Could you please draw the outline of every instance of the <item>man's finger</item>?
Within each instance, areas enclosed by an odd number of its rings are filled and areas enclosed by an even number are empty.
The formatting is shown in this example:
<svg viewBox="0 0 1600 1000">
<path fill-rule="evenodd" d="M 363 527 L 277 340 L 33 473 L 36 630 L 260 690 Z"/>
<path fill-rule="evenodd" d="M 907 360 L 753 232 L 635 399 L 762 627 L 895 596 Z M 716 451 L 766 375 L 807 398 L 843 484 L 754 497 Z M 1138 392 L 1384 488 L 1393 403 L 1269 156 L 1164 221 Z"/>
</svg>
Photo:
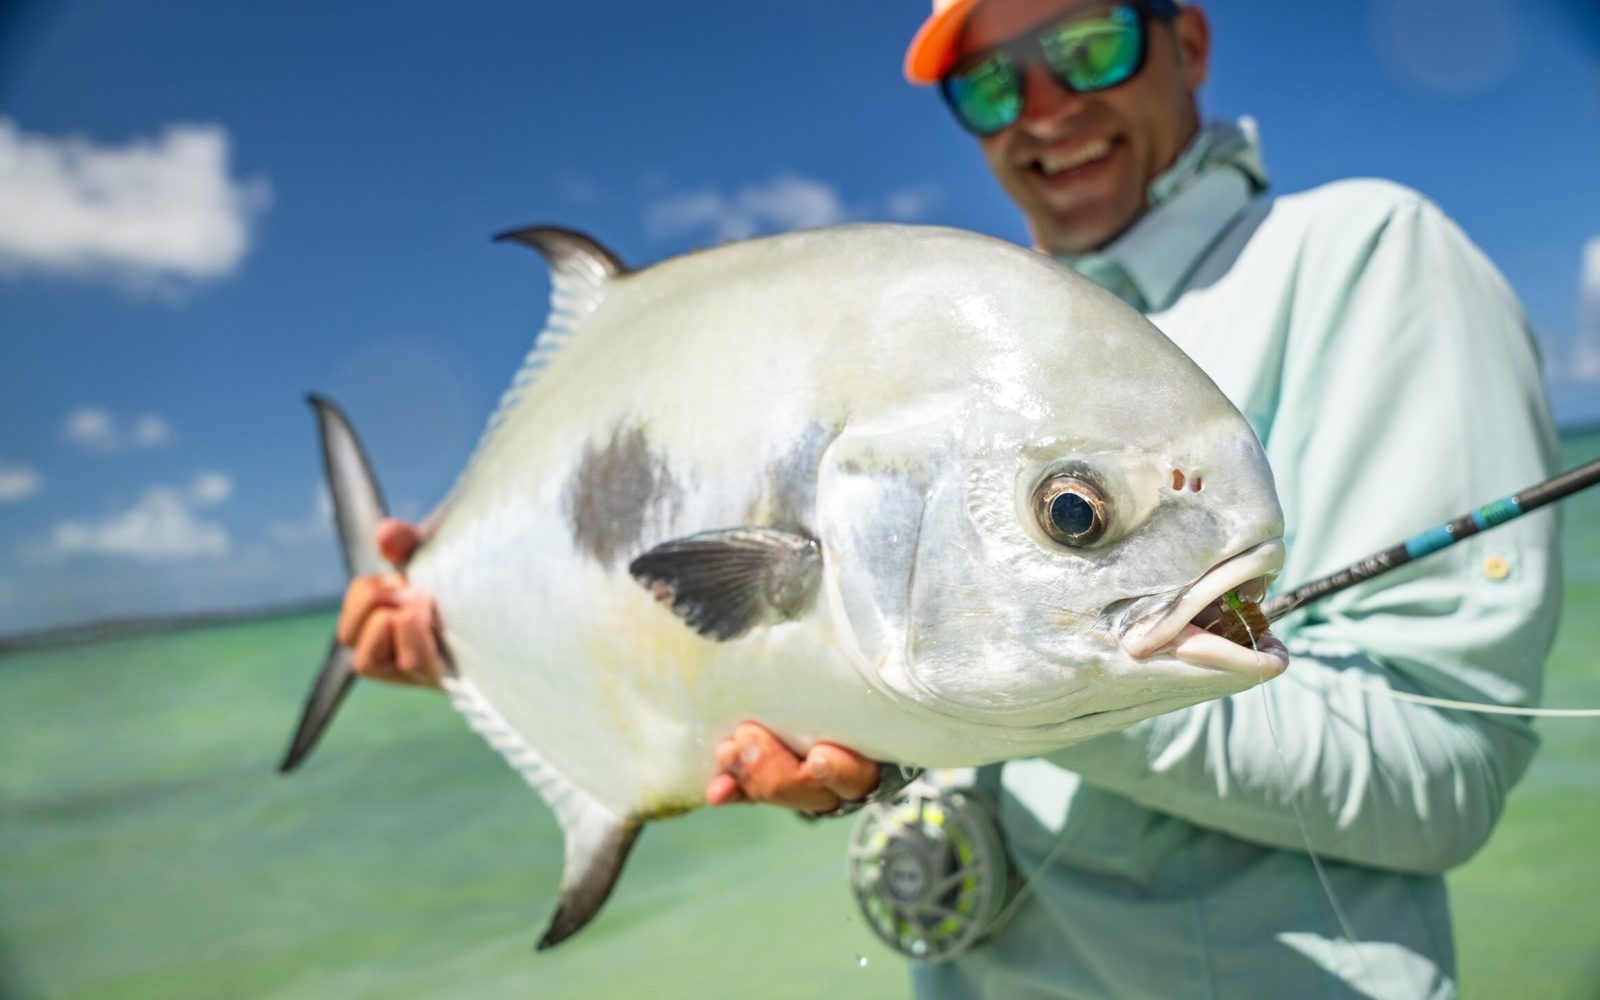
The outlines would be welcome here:
<svg viewBox="0 0 1600 1000">
<path fill-rule="evenodd" d="M 877 763 L 834 744 L 819 743 L 808 753 L 805 764 L 808 772 L 823 787 L 841 799 L 852 801 L 862 799 L 878 786 L 881 776 L 881 768 Z"/>
<path fill-rule="evenodd" d="M 434 617 L 431 599 L 425 594 L 414 593 L 402 600 L 395 613 L 393 638 L 396 662 L 400 671 L 417 683 L 429 686 L 437 686 L 442 670 L 442 661 L 433 629 Z"/>
<path fill-rule="evenodd" d="M 378 608 L 367 617 L 355 644 L 352 664 L 355 672 L 363 676 L 386 680 L 397 679 L 393 641 L 393 620 L 396 612 L 390 608 Z"/>
<path fill-rule="evenodd" d="M 714 751 L 714 762 L 718 770 L 730 776 L 736 776 L 739 765 L 738 745 L 730 738 L 719 742 Z"/>
<path fill-rule="evenodd" d="M 705 798 L 708 805 L 715 806 L 746 802 L 750 801 L 740 789 L 736 780 L 729 774 L 723 773 L 715 776 L 707 786 Z"/>
<path fill-rule="evenodd" d="M 352 581 L 346 591 L 336 631 L 339 643 L 354 648 L 361 635 L 365 622 L 375 608 L 392 604 L 394 600 L 393 588 L 386 577 L 375 575 L 358 577 Z"/>
<path fill-rule="evenodd" d="M 407 522 L 394 518 L 386 518 L 380 521 L 375 531 L 375 539 L 381 556 L 392 565 L 400 568 L 407 562 L 420 541 L 420 535 L 415 526 Z"/>
<path fill-rule="evenodd" d="M 738 749 L 738 761 L 734 770 L 741 790 L 752 800 L 805 811 L 825 811 L 838 805 L 838 797 L 823 787 L 802 765 L 801 759 L 785 746 L 770 731 L 758 725 L 745 722 L 735 729 L 734 740 Z"/>
</svg>

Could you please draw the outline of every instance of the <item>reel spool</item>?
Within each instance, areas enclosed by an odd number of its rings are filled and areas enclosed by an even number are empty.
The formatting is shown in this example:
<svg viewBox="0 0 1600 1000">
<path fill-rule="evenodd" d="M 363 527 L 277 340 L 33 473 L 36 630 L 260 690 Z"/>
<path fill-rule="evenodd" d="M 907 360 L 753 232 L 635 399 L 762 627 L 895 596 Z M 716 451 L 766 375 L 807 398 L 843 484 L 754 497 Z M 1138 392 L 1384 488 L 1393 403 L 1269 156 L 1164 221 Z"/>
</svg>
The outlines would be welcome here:
<svg viewBox="0 0 1600 1000">
<path fill-rule="evenodd" d="M 892 801 L 866 806 L 855 823 L 848 852 L 849 878 L 860 909 L 872 931 L 895 951 L 922 962 L 942 962 L 958 956 L 998 928 L 1013 887 L 1011 870 L 992 811 L 972 790 L 943 789 L 923 779 L 906 786 Z"/>
</svg>

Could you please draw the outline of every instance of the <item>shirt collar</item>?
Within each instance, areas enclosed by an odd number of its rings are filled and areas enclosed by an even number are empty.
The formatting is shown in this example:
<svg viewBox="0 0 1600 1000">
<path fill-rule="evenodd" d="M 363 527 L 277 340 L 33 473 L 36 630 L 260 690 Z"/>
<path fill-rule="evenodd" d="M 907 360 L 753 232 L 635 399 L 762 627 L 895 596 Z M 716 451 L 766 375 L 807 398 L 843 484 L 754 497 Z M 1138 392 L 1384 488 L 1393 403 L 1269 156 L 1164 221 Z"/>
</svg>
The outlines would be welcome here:
<svg viewBox="0 0 1600 1000">
<path fill-rule="evenodd" d="M 1216 122 L 1202 129 L 1171 168 L 1152 182 L 1147 197 L 1147 210 L 1125 233 L 1094 253 L 1059 259 L 1145 312 L 1160 311 L 1170 306 L 1203 256 L 1232 221 L 1268 183 L 1253 122 L 1245 118 L 1238 124 Z"/>
</svg>

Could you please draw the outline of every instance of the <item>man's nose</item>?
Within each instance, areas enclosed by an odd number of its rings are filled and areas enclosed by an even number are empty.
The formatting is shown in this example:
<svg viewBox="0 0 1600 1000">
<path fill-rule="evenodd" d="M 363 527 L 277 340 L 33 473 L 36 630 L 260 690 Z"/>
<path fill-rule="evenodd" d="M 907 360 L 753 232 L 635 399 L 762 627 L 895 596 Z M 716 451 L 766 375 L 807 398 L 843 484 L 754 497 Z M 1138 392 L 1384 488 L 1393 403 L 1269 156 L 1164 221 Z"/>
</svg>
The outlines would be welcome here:
<svg viewBox="0 0 1600 1000">
<path fill-rule="evenodd" d="M 1028 67 L 1024 76 L 1023 107 L 1018 122 L 1019 126 L 1038 136 L 1048 136 L 1067 120 L 1082 112 L 1085 96 L 1060 84 L 1043 65 L 1035 64 Z"/>
</svg>

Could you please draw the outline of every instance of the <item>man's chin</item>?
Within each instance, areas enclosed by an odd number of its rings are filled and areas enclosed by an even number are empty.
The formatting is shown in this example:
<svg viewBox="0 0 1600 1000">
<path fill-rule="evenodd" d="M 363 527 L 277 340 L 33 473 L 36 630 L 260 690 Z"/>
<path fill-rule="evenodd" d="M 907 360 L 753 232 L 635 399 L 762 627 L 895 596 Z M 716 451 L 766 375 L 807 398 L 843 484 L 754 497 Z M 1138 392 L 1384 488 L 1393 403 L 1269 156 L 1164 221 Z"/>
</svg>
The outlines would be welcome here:
<svg viewBox="0 0 1600 1000">
<path fill-rule="evenodd" d="M 1077 256 L 1100 250 L 1129 226 L 1134 219 L 1119 220 L 1106 213 L 1095 213 L 1098 217 L 1085 217 L 1078 213 L 1064 217 L 1052 212 L 1042 225 L 1037 216 L 1029 216 L 1029 227 L 1036 246 L 1047 253 L 1069 256 Z"/>
</svg>

